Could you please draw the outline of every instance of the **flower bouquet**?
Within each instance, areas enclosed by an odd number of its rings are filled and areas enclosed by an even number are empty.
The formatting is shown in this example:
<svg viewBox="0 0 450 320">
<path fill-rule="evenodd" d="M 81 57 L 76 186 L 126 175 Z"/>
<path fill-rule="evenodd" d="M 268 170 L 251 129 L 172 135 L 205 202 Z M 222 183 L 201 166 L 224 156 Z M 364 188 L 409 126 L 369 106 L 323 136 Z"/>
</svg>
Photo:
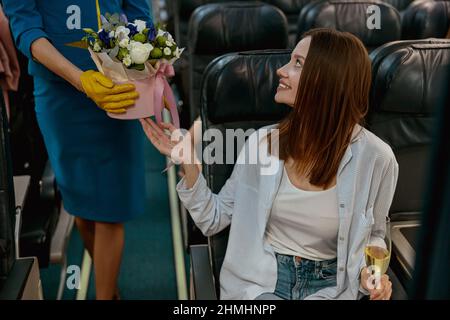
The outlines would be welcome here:
<svg viewBox="0 0 450 320">
<path fill-rule="evenodd" d="M 109 117 L 120 119 L 139 119 L 155 115 L 157 121 L 161 122 L 162 111 L 164 107 L 169 109 L 175 126 L 179 128 L 179 120 L 174 95 L 165 77 L 174 76 L 173 63 L 179 58 L 184 49 L 180 49 L 170 34 L 162 29 L 159 25 L 155 26 L 142 20 L 135 20 L 131 24 L 125 15 L 113 14 L 105 14 L 101 19 L 101 29 L 96 32 L 92 29 L 83 29 L 86 34 L 83 38 L 96 65 L 98 70 L 117 84 L 128 83 L 133 83 L 140 94 L 134 106 L 128 108 L 125 114 L 114 114 L 108 113 Z"/>
</svg>

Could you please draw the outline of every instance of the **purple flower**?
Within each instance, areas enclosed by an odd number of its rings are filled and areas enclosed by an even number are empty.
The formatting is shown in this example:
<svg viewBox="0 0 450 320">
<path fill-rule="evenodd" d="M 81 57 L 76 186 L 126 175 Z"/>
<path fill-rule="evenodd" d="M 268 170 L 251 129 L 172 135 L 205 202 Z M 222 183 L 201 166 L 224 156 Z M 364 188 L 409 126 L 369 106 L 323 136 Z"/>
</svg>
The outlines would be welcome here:
<svg viewBox="0 0 450 320">
<path fill-rule="evenodd" d="M 120 16 L 120 22 L 127 24 L 128 24 L 128 20 L 125 14 L 122 13 Z"/>
<path fill-rule="evenodd" d="M 137 28 L 137 26 L 133 24 L 129 23 L 128 23 L 127 27 L 130 31 L 129 37 L 131 37 L 138 33 Z"/>
<path fill-rule="evenodd" d="M 110 40 L 109 33 L 107 31 L 103 30 L 99 33 L 98 32 L 99 39 L 104 43 L 106 48 L 109 48 L 110 46 Z"/>
<path fill-rule="evenodd" d="M 152 22 L 151 24 L 148 28 L 149 32 L 148 30 L 148 39 L 150 42 L 155 40 L 157 33 L 155 28 Z"/>
<path fill-rule="evenodd" d="M 106 17 L 102 15 L 100 16 L 102 25 L 105 24 L 109 23 L 107 22 L 109 21 L 105 18 Z"/>
</svg>

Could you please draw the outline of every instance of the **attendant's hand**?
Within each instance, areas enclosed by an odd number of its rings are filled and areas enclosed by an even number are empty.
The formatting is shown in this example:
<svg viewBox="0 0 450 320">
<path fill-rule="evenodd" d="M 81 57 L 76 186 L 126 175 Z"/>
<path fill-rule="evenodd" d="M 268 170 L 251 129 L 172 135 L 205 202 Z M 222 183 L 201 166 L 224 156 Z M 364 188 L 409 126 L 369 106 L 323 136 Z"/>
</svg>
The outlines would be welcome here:
<svg viewBox="0 0 450 320">
<path fill-rule="evenodd" d="M 389 276 L 385 274 L 382 275 L 380 279 L 379 284 L 375 283 L 375 279 L 373 275 L 369 272 L 367 266 L 361 270 L 361 286 L 365 289 L 370 293 L 370 300 L 389 300 L 392 294 L 392 283 L 389 279 Z"/>
<path fill-rule="evenodd" d="M 102 109 L 111 113 L 125 113 L 127 108 L 134 105 L 136 100 L 139 96 L 133 84 L 125 84 L 115 85 L 112 80 L 97 71 L 89 70 L 81 74 L 80 79 L 81 85 L 85 94 L 89 97 Z"/>
</svg>

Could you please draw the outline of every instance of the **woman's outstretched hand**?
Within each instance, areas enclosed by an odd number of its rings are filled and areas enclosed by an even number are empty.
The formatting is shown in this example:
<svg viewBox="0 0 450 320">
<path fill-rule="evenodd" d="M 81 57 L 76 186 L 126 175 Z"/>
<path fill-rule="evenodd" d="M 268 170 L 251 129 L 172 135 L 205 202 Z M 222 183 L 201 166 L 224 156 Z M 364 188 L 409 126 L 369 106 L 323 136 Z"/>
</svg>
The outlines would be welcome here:
<svg viewBox="0 0 450 320">
<path fill-rule="evenodd" d="M 170 140 L 170 136 L 163 131 L 164 126 L 168 124 L 164 124 L 157 125 L 150 117 L 145 119 L 140 119 L 141 124 L 147 137 L 157 150 L 162 154 L 166 156 L 171 157 L 171 153 L 176 143 Z M 171 131 L 168 127 L 169 132 L 173 132 L 174 128 L 170 128 L 173 130 Z"/>
<path fill-rule="evenodd" d="M 157 124 L 149 118 L 139 120 L 148 138 L 158 151 L 162 154 L 170 158 L 173 163 L 182 164 L 184 173 L 185 185 L 188 189 L 193 187 L 198 178 L 201 171 L 200 163 L 195 156 L 193 141 L 189 134 L 184 135 L 171 124 L 169 123 L 163 123 Z M 170 134 L 165 133 L 164 130 L 168 130 Z"/>
<path fill-rule="evenodd" d="M 200 175 L 199 165 L 200 161 L 196 160 L 193 142 L 189 134 L 184 135 L 171 124 L 169 123 L 163 123 L 157 124 L 150 118 L 140 120 L 145 133 L 150 141 L 160 153 L 170 158 L 172 162 L 183 165 L 184 172 L 185 186 L 188 188 L 192 188 Z M 164 130 L 168 130 L 170 134 L 164 132 Z"/>
<path fill-rule="evenodd" d="M 177 130 L 171 123 L 163 123 L 157 124 L 150 118 L 140 120 L 142 126 L 146 135 L 150 141 L 160 153 L 170 158 L 175 163 L 190 164 L 194 163 L 194 150 L 191 139 L 182 134 L 180 130 Z M 168 130 L 168 134 L 163 130 Z"/>
</svg>

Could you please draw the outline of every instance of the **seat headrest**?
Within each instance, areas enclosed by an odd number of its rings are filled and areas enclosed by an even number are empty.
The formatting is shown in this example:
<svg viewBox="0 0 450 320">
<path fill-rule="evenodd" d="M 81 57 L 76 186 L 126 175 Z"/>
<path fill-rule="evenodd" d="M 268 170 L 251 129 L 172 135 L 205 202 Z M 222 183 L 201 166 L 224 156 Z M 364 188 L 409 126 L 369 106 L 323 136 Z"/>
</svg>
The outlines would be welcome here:
<svg viewBox="0 0 450 320">
<path fill-rule="evenodd" d="M 402 22 L 402 39 L 423 39 L 431 37 L 440 38 L 445 38 L 445 37 L 450 26 L 450 2 L 446 1 L 427 1 L 423 2 L 419 1 L 411 4 L 404 12 Z"/>
<path fill-rule="evenodd" d="M 287 114 L 289 107 L 275 103 L 274 97 L 279 83 L 279 78 L 276 73 L 277 69 L 289 62 L 291 51 L 287 50 L 262 50 L 252 52 L 232 53 L 217 58 L 210 64 L 205 72 L 202 85 L 201 111 L 203 119 L 207 119 L 212 124 L 248 121 L 276 121 Z"/>
<path fill-rule="evenodd" d="M 403 113 L 426 114 L 432 113 L 437 105 L 441 104 L 447 97 L 450 85 L 450 40 L 442 39 L 430 39 L 426 40 L 399 41 L 387 44 L 379 48 L 371 54 L 372 64 L 372 76 L 373 80 L 370 104 L 371 111 L 382 111 Z"/>
<path fill-rule="evenodd" d="M 298 28 L 298 36 L 297 40 L 299 40 L 302 34 L 310 29 L 323 27 L 328 28 L 332 28 L 341 31 L 346 31 L 351 33 L 358 37 L 364 44 L 368 48 L 376 47 L 391 41 L 399 40 L 401 35 L 401 20 L 400 15 L 396 9 L 390 5 L 376 0 L 365 0 L 352 2 L 342 1 L 320 1 L 312 3 L 304 7 L 299 15 Z M 368 7 L 375 5 L 380 9 L 380 29 L 368 29 L 367 22 L 369 18 L 377 12 L 368 12 Z"/>
<path fill-rule="evenodd" d="M 399 11 L 406 9 L 414 0 L 384 0 L 382 1 L 391 5 Z"/>
<path fill-rule="evenodd" d="M 203 5 L 214 2 L 215 3 L 226 2 L 230 2 L 234 0 L 170 0 L 176 2 L 177 1 L 179 2 L 178 7 L 179 5 L 179 14 L 181 19 L 187 21 L 196 8 Z"/>
<path fill-rule="evenodd" d="M 269 3 L 279 8 L 286 14 L 299 14 L 301 10 L 305 5 L 314 1 L 316 0 L 266 0 L 265 2 Z"/>
<path fill-rule="evenodd" d="M 276 49 L 283 49 L 287 47 L 288 41 L 288 36 L 287 19 L 281 10 L 271 5 L 258 2 L 231 2 L 229 3 L 218 3 L 205 5 L 196 9 L 192 15 L 189 24 L 189 36 L 188 45 L 190 53 L 209 55 L 222 54 L 225 52 L 233 52 L 249 50 L 255 50 L 271 48 Z"/>
</svg>

